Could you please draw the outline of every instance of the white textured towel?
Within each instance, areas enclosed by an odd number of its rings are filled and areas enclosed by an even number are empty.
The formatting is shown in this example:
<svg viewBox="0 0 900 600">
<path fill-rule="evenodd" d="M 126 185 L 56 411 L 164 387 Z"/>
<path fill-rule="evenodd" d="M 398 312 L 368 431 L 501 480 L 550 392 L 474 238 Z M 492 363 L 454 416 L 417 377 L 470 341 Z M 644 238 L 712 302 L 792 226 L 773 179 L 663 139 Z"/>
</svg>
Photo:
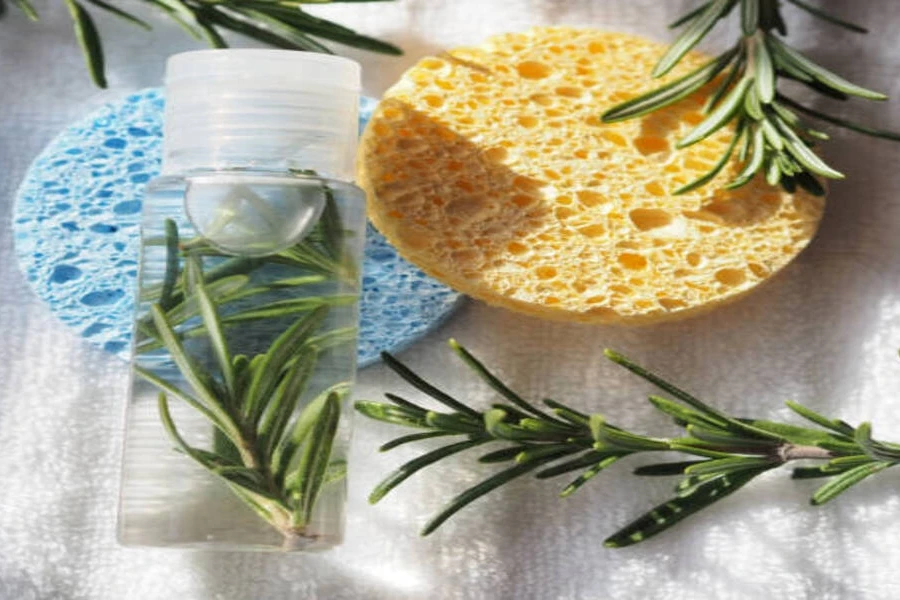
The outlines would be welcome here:
<svg viewBox="0 0 900 600">
<path fill-rule="evenodd" d="M 442 503 L 489 471 L 466 456 L 414 477 L 374 508 L 365 503 L 367 492 L 389 470 L 421 449 L 404 448 L 379 456 L 374 448 L 400 430 L 358 418 L 351 460 L 348 536 L 340 549 L 312 556 L 123 549 L 115 544 L 114 531 L 126 368 L 118 359 L 91 348 L 51 317 L 31 294 L 14 264 L 8 218 L 15 188 L 30 160 L 59 128 L 92 107 L 135 88 L 159 84 L 166 54 L 195 46 L 161 18 L 152 36 L 110 18 L 97 19 L 107 34 L 111 90 L 101 93 L 89 87 L 63 5 L 47 0 L 34 2 L 47 21 L 35 26 L 14 13 L 0 24 L 0 339 L 0 600 L 69 599 L 137 600 L 162 599 L 576 599 L 900 599 L 900 469 L 863 484 L 827 507 L 811 508 L 807 501 L 815 482 L 790 482 L 787 471 L 773 473 L 653 541 L 619 551 L 602 548 L 603 537 L 668 495 L 670 481 L 634 478 L 627 463 L 603 473 L 568 501 L 555 498 L 562 482 L 523 480 L 473 504 L 428 539 L 418 538 L 417 529 Z M 414 368 L 474 403 L 487 404 L 492 395 L 456 362 L 441 340 L 455 336 L 496 369 L 514 388 L 534 398 L 553 396 L 607 416 L 620 425 L 662 434 L 673 430 L 643 399 L 650 388 L 600 357 L 605 345 L 623 351 L 726 410 L 750 416 L 789 418 L 781 401 L 792 398 L 851 421 L 873 420 L 876 436 L 900 441 L 900 302 L 900 147 L 841 132 L 827 148 L 828 157 L 849 179 L 834 184 L 822 230 L 810 249 L 770 284 L 742 302 L 689 322 L 632 330 L 547 323 L 471 303 L 438 332 L 403 355 Z M 351 52 L 364 65 L 366 93 L 378 94 L 421 54 L 535 24 L 587 25 L 670 39 L 664 25 L 694 2 L 639 0 L 400 0 L 394 3 L 334 5 L 316 11 L 406 48 L 406 57 L 391 58 Z M 900 3 L 883 0 L 827 1 L 827 8 L 867 25 L 873 33 L 862 37 L 816 21 L 787 6 L 791 42 L 837 71 L 896 98 L 885 106 L 857 101 L 834 110 L 880 126 L 900 129 L 900 49 L 896 44 Z M 409 390 L 381 366 L 362 371 L 356 397 L 374 399 L 387 390 Z M 724 26 L 708 44 L 714 49 L 730 39 Z"/>
</svg>

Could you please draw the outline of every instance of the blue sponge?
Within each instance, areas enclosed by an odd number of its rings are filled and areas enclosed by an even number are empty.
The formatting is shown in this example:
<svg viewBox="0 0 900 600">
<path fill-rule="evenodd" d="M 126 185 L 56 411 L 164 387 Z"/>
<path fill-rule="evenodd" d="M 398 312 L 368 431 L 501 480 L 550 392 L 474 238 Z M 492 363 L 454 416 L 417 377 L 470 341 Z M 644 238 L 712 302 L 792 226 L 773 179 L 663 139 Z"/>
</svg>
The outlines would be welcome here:
<svg viewBox="0 0 900 600">
<path fill-rule="evenodd" d="M 34 161 L 19 189 L 13 224 L 16 252 L 22 270 L 38 295 L 49 304 L 50 311 L 92 343 L 127 359 L 130 351 L 130 335 L 139 244 L 139 221 L 144 187 L 160 170 L 164 97 L 160 89 L 147 89 L 100 109 L 64 130 Z M 360 314 L 359 360 L 361 367 L 376 361 L 381 350 L 398 351 L 441 323 L 457 307 L 460 296 L 404 261 L 377 231 L 368 226 Z M 364 97 L 360 107 L 360 129 L 365 124 L 377 102 Z"/>
</svg>

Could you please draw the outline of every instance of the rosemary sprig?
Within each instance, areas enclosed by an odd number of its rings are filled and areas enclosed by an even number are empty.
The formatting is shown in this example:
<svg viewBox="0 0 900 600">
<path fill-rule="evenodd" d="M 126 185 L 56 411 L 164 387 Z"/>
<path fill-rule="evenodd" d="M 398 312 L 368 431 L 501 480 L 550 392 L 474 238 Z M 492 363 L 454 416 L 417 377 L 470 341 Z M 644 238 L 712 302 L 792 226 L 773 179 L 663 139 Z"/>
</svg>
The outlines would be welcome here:
<svg viewBox="0 0 900 600">
<path fill-rule="evenodd" d="M 705 107 L 706 118 L 676 144 L 679 149 L 690 146 L 726 127 L 733 127 L 732 139 L 721 158 L 709 172 L 675 190 L 675 194 L 686 193 L 709 183 L 731 161 L 733 154 L 742 168 L 725 187 L 733 190 L 746 184 L 758 173 L 763 173 L 768 183 L 781 186 L 791 193 L 799 186 L 816 195 L 824 194 L 824 190 L 817 178 L 843 179 L 844 175 L 826 164 L 812 148 L 818 142 L 830 137 L 800 118 L 800 114 L 871 136 L 900 141 L 900 134 L 860 125 L 825 114 L 801 104 L 778 91 L 779 78 L 795 80 L 826 96 L 840 100 L 856 97 L 871 100 L 886 100 L 887 96 L 852 83 L 819 65 L 780 39 L 776 34 L 787 35 L 787 27 L 781 15 L 781 0 L 710 0 L 673 23 L 671 28 L 685 28 L 654 68 L 652 78 L 660 77 L 671 71 L 691 49 L 695 47 L 719 21 L 736 12 L 740 14 L 742 35 L 734 46 L 704 65 L 666 85 L 610 108 L 602 116 L 603 121 L 611 123 L 639 117 L 673 104 L 718 79 L 718 84 Z M 791 4 L 826 22 L 860 33 L 868 31 L 799 0 L 786 0 Z"/>
<path fill-rule="evenodd" d="M 812 505 L 826 503 L 862 480 L 900 462 L 900 445 L 873 440 L 868 422 L 854 428 L 842 420 L 827 418 L 798 403 L 788 402 L 787 407 L 814 426 L 802 426 L 759 419 L 744 419 L 727 415 L 617 353 L 607 350 L 606 357 L 665 391 L 672 399 L 652 395 L 649 402 L 686 432 L 681 438 L 655 438 L 624 430 L 606 421 L 601 415 L 586 415 L 556 400 L 543 400 L 550 414 L 522 398 L 505 385 L 464 348 L 451 339 L 450 345 L 469 367 L 505 400 L 480 412 L 423 380 L 392 356 L 384 353 L 385 363 L 416 388 L 451 409 L 451 413 L 432 411 L 396 395 L 386 394 L 389 403 L 358 401 L 356 410 L 376 420 L 421 430 L 382 445 L 382 451 L 422 440 L 443 437 L 458 438 L 408 462 L 386 477 L 371 493 L 369 502 L 377 502 L 413 474 L 452 455 L 490 444 L 503 445 L 480 456 L 480 463 L 505 463 L 509 466 L 452 499 L 423 529 L 423 536 L 431 533 L 456 512 L 491 491 L 529 472 L 542 479 L 580 472 L 560 493 L 566 498 L 591 479 L 626 456 L 674 451 L 691 456 L 693 460 L 656 462 L 635 468 L 636 476 L 681 476 L 672 498 L 647 512 L 605 540 L 607 547 L 622 547 L 643 541 L 733 493 L 763 473 L 798 460 L 820 461 L 820 465 L 795 467 L 791 476 L 796 479 L 825 478 L 829 480 L 811 495 Z"/>
<path fill-rule="evenodd" d="M 163 425 L 177 449 L 223 480 L 233 492 L 284 536 L 284 549 L 300 548 L 317 533 L 310 529 L 314 508 L 323 486 L 341 478 L 346 469 L 345 461 L 332 457 L 332 449 L 349 383 L 340 382 L 325 390 L 298 413 L 298 405 L 324 352 L 336 345 L 355 339 L 355 327 L 322 331 L 324 322 L 332 307 L 356 303 L 356 294 L 282 298 L 284 290 L 352 278 L 358 269 L 345 255 L 343 243 L 346 236 L 335 199 L 326 185 L 326 211 L 311 235 L 290 249 L 272 256 L 252 259 L 225 256 L 199 237 L 182 243 L 174 220 L 164 222 L 165 271 L 161 282 L 144 288 L 140 299 L 151 302 L 148 316 L 138 321 L 138 356 L 162 348 L 180 373 L 182 381 L 167 381 L 154 370 L 135 365 L 136 374 L 159 389 L 158 408 Z M 250 321 L 295 319 L 263 351 L 250 356 L 231 351 L 225 329 Z M 215 428 L 211 449 L 193 447 L 180 433 L 169 408 L 171 397 L 182 401 L 203 416 Z M 190 353 L 186 343 L 200 336 L 207 340 L 210 350 L 199 357 Z M 289 266 L 288 276 L 253 275 L 264 266 L 274 266 L 280 275 Z M 216 262 L 214 268 L 204 270 L 205 258 Z M 273 291 L 279 299 L 265 296 Z"/>
<path fill-rule="evenodd" d="M 226 48 L 229 44 L 222 35 L 222 31 L 232 31 L 279 48 L 331 53 L 331 49 L 318 40 L 325 40 L 380 53 L 397 55 L 403 52 L 392 44 L 360 34 L 334 22 L 316 17 L 303 10 L 303 4 L 322 4 L 336 2 L 387 1 L 378 0 L 140 0 L 143 5 L 161 12 L 173 20 L 192 37 L 215 48 Z M 89 7 L 111 14 L 145 30 L 152 29 L 151 25 L 131 12 L 102 0 L 64 0 L 72 19 L 76 35 L 91 76 L 97 86 L 106 88 L 103 44 Z M 34 22 L 40 20 L 31 0 L 13 0 L 13 4 Z"/>
</svg>

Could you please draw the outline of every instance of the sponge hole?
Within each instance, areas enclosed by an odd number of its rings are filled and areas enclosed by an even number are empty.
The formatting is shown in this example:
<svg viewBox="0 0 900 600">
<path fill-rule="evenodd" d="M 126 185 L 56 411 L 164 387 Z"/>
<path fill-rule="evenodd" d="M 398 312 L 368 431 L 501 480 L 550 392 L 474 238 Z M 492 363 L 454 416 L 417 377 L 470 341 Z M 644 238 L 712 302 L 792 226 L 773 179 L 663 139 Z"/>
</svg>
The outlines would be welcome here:
<svg viewBox="0 0 900 600">
<path fill-rule="evenodd" d="M 641 270 L 646 268 L 648 264 L 647 258 L 639 254 L 629 253 L 623 253 L 618 256 L 618 262 L 627 269 L 632 270 Z"/>
<path fill-rule="evenodd" d="M 635 139 L 634 144 L 638 151 L 644 155 L 648 155 L 656 153 L 667 152 L 670 148 L 668 141 L 664 138 L 653 136 L 643 136 Z"/>
<path fill-rule="evenodd" d="M 642 231 L 646 231 L 667 226 L 672 222 L 673 218 L 671 214 L 661 209 L 635 209 L 629 212 L 629 217 L 636 227 Z"/>
<path fill-rule="evenodd" d="M 715 274 L 716 280 L 725 285 L 730 287 L 742 284 L 746 279 L 746 273 L 741 269 L 726 268 L 718 270 Z"/>
<path fill-rule="evenodd" d="M 535 271 L 536 276 L 540 279 L 545 280 L 555 278 L 558 272 L 556 268 L 551 266 L 542 266 L 536 268 Z"/>
<path fill-rule="evenodd" d="M 552 71 L 550 67 L 543 63 L 535 61 L 524 61 L 515 66 L 520 76 L 527 79 L 542 79 L 548 77 Z"/>
</svg>

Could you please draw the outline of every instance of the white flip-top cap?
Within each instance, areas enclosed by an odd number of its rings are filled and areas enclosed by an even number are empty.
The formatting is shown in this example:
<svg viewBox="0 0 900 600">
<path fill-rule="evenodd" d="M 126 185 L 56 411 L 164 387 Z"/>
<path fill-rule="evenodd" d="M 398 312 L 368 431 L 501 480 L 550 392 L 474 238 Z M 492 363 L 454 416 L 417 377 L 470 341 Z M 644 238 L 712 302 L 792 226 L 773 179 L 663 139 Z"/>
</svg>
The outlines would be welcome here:
<svg viewBox="0 0 900 600">
<path fill-rule="evenodd" d="M 168 60 L 166 74 L 166 107 L 163 174 L 172 174 L 207 169 L 254 168 L 269 170 L 303 169 L 314 170 L 321 176 L 351 181 L 357 139 L 360 66 L 352 60 L 323 54 L 285 50 L 250 49 L 199 50 L 178 54 Z"/>
</svg>

